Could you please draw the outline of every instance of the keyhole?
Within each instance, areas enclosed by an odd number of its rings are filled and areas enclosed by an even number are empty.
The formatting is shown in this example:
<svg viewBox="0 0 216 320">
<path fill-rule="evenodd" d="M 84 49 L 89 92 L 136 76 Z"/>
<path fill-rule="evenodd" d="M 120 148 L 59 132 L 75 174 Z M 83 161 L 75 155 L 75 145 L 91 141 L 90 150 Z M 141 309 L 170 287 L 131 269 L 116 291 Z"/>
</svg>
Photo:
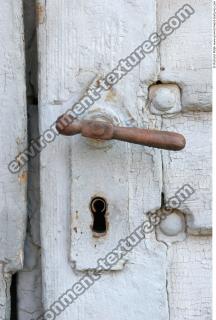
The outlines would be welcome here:
<svg viewBox="0 0 216 320">
<path fill-rule="evenodd" d="M 106 215 L 107 211 L 107 203 L 105 199 L 101 197 L 96 197 L 92 199 L 90 206 L 91 212 L 92 212 L 93 220 L 92 230 L 95 236 L 100 237 L 105 235 L 107 231 L 107 219 Z"/>
</svg>

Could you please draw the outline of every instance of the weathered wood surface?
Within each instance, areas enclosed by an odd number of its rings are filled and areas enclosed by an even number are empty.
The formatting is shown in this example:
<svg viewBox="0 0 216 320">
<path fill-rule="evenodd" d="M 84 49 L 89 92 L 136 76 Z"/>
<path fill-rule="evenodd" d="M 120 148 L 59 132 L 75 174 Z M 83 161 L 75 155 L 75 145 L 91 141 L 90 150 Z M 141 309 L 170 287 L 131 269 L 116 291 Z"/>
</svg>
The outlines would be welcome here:
<svg viewBox="0 0 216 320">
<path fill-rule="evenodd" d="M 211 3 L 207 0 L 191 0 L 187 2 L 183 0 L 169 0 L 167 1 L 159 0 L 157 9 L 158 15 L 158 28 L 170 17 L 174 15 L 177 10 L 187 3 L 194 9 L 195 13 L 170 36 L 170 38 L 162 42 L 160 46 L 160 66 L 161 70 L 158 78 L 163 82 L 177 83 L 182 90 L 182 107 L 184 111 L 198 111 L 211 111 L 212 98 L 211 94 L 212 90 L 211 67 L 211 18 Z"/>
<path fill-rule="evenodd" d="M 210 320 L 212 319 L 211 308 L 211 290 L 210 285 L 212 280 L 211 275 L 212 262 L 211 261 L 211 237 L 205 236 L 201 237 L 193 236 L 189 236 L 186 241 L 173 244 L 169 249 L 167 254 L 168 264 L 168 269 L 167 273 L 168 277 L 167 287 L 168 293 L 170 313 L 170 319 L 178 320 L 187 319 L 195 319 Z"/>
<path fill-rule="evenodd" d="M 180 116 L 176 116 L 171 118 L 163 118 L 163 128 L 164 130 L 181 132 L 186 138 L 187 143 L 185 149 L 178 153 L 162 151 L 163 158 L 164 188 L 165 202 L 177 192 L 181 186 L 188 184 L 193 188 L 195 192 L 188 200 L 181 204 L 180 208 L 186 215 L 187 219 L 188 233 L 195 234 L 211 234 L 212 225 L 211 216 L 212 191 L 211 184 L 211 117 L 211 113 L 205 112 L 194 112 L 190 113 L 184 113 Z"/>
<path fill-rule="evenodd" d="M 17 315 L 18 319 L 23 320 L 37 319 L 41 315 L 43 311 L 42 304 L 41 279 L 40 249 L 32 240 L 31 236 L 29 234 L 25 243 L 25 255 L 24 266 L 23 270 L 18 273 L 17 288 L 17 296 L 18 300 L 17 309 Z"/>
<path fill-rule="evenodd" d="M 89 86 L 99 77 L 103 76 L 117 64 L 118 60 L 126 56 L 155 30 L 159 24 L 159 13 L 163 14 L 162 7 L 159 11 L 155 1 L 132 1 L 127 0 L 103 2 L 96 0 L 92 1 L 46 0 L 38 3 L 40 79 L 40 129 L 42 134 L 66 109 L 64 102 L 71 98 L 71 104 L 81 97 Z M 95 254 L 94 243 L 90 243 L 90 213 L 86 211 L 89 204 L 90 187 L 97 173 L 93 165 L 93 147 L 87 146 L 85 152 L 80 137 L 59 137 L 41 153 L 41 216 L 43 292 L 45 310 L 84 274 L 79 270 L 86 270 L 96 264 L 96 256 L 103 256 L 106 250 L 110 250 L 112 241 L 103 244 Z M 182 301 L 180 312 L 177 300 L 180 293 L 184 294 L 185 287 L 175 295 L 175 289 L 182 270 L 176 267 L 172 269 L 172 261 L 178 261 L 177 253 L 171 262 L 170 260 L 168 246 L 157 239 L 154 233 L 133 251 L 121 271 L 106 272 L 100 281 L 59 316 L 60 320 L 96 318 L 124 320 L 128 318 L 137 320 L 147 318 L 162 320 L 176 320 L 175 316 L 182 318 L 186 316 L 188 320 L 197 319 L 193 307 L 189 313 L 188 308 L 198 296 L 207 300 L 200 319 L 210 319 L 210 304 L 209 300 L 210 282 L 206 277 L 205 284 L 205 292 L 195 292 Z M 126 227 L 131 231 L 141 223 L 149 210 L 155 210 L 161 207 L 161 192 L 165 190 L 165 196 L 171 193 L 172 180 L 176 187 L 175 177 L 178 177 L 179 159 L 184 156 L 185 163 L 191 157 L 190 150 L 178 156 L 173 153 L 172 164 L 168 162 L 169 153 L 164 154 L 157 150 L 135 146 L 127 146 L 128 168 L 125 191 L 113 196 L 113 206 L 119 209 L 119 205 L 128 197 L 128 214 Z M 98 109 L 108 105 L 122 115 L 122 108 L 140 127 L 169 127 L 170 121 L 150 114 L 148 108 L 148 86 L 160 78 L 160 58 L 171 55 L 168 49 L 162 46 L 161 51 L 155 52 L 136 68 L 97 104 Z M 191 208 L 196 219 L 196 226 L 209 230 L 210 224 L 201 218 L 201 210 L 196 212 L 196 209 L 205 207 L 204 198 L 210 194 L 201 177 L 201 182 L 197 180 L 196 185 L 200 197 Z M 201 100 L 196 93 L 190 101 L 190 92 L 184 91 L 183 107 L 192 104 L 200 110 L 209 110 L 209 99 L 204 92 Z M 108 194 L 112 189 L 107 177 L 108 173 L 112 182 L 119 174 L 110 155 L 110 161 L 104 168 L 105 178 L 101 176 L 101 180 L 106 179 Z M 183 65 L 182 79 L 169 77 L 168 82 L 177 82 L 180 88 L 187 72 L 189 86 L 197 90 L 197 82 L 190 79 L 189 65 Z M 195 176 L 200 170 L 203 177 L 208 170 L 204 161 L 198 161 L 201 152 L 193 154 L 196 165 Z M 187 259 L 194 245 L 190 237 L 186 246 L 184 242 L 179 242 L 173 246 L 182 246 L 182 257 Z M 79 217 L 77 225 L 71 224 L 71 219 L 76 213 L 75 205 L 86 212 L 86 221 L 84 211 Z M 202 127 L 201 115 L 192 119 L 193 127 Z M 98 165 L 103 168 L 102 154 L 96 150 Z M 77 253 L 80 265 L 77 269 L 71 262 Z M 203 123 L 202 135 L 207 136 L 207 124 Z M 206 60 L 198 56 L 199 63 L 205 67 Z M 180 182 L 190 183 L 182 173 Z M 203 81 L 207 87 L 210 81 L 208 74 Z M 116 142 L 120 153 L 124 148 L 120 142 Z M 173 61 L 179 56 L 173 47 Z M 184 130 L 184 126 L 176 125 L 176 131 Z M 90 147 L 91 148 L 90 167 L 87 166 Z M 193 273 L 183 280 L 193 281 Z M 194 138 L 191 127 L 185 131 Z M 208 251 L 210 241 L 206 241 L 204 250 Z M 166 43 L 171 47 L 174 35 Z M 176 124 L 181 123 L 182 116 L 178 115 Z M 170 176 L 165 166 L 172 166 Z M 206 146 L 206 159 L 211 158 Z M 193 264 L 196 259 L 195 255 L 189 262 Z M 200 1 L 194 1 L 197 6 L 201 6 Z M 87 237 L 80 234 L 86 230 Z M 194 287 L 199 288 L 198 279 Z M 113 247 L 117 245 L 116 235 Z M 170 5 L 173 14 L 175 7 Z M 163 61 L 165 68 L 170 66 Z M 78 184 L 81 175 L 82 185 Z M 170 301 L 174 301 L 174 305 L 170 306 Z M 167 12 L 166 19 L 170 17 Z"/>
<path fill-rule="evenodd" d="M 17 274 L 17 288 L 18 306 L 17 304 L 18 319 L 25 320 L 36 319 L 42 312 L 42 295 L 41 284 L 42 280 L 41 267 L 40 233 L 40 186 L 39 165 L 39 155 L 28 162 L 28 193 L 27 191 L 28 207 L 27 213 L 28 215 L 27 232 L 24 249 L 24 265 L 22 270 Z M 29 133 L 29 140 L 37 138 L 39 134 L 38 129 L 38 114 L 36 105 L 28 105 L 28 112 L 29 126 L 31 129 Z"/>
<path fill-rule="evenodd" d="M 73 138 L 59 137 L 56 141 L 48 146 L 41 156 L 41 193 L 42 197 L 41 220 L 41 229 L 43 249 L 43 257 L 42 261 L 43 275 L 44 304 L 46 308 L 82 275 L 73 269 L 69 260 L 70 253 L 81 255 L 79 269 L 88 269 L 96 266 L 98 257 L 102 257 L 115 247 L 119 239 L 129 233 L 143 221 L 144 213 L 159 208 L 161 199 L 161 164 L 160 151 L 145 149 L 139 146 L 127 147 L 127 144 L 116 143 L 110 152 L 104 153 L 101 148 L 94 152 L 94 146 L 86 146 L 78 136 L 76 148 Z M 139 0 L 132 3 L 125 1 L 104 4 L 99 1 L 85 2 L 81 5 L 74 1 L 56 2 L 47 1 L 44 23 L 39 26 L 40 61 L 41 65 L 40 73 L 41 83 L 40 111 L 41 131 L 45 130 L 63 111 L 63 107 L 51 104 L 56 100 L 66 100 L 74 91 L 76 98 L 81 96 L 95 77 L 105 74 L 116 65 L 121 57 L 126 55 L 154 30 L 156 22 L 155 1 L 147 1 L 141 6 Z M 168 313 L 166 290 L 166 251 L 157 246 L 154 240 L 148 244 L 141 244 L 120 272 L 107 274 L 73 306 L 61 315 L 59 319 L 84 319 L 88 318 L 95 319 L 99 317 L 114 319 L 123 319 L 127 316 L 138 319 L 145 317 L 167 319 Z M 121 113 L 122 106 L 131 113 L 139 125 L 154 126 L 155 117 L 149 115 L 151 120 L 141 115 L 143 101 L 147 99 L 148 86 L 144 82 L 140 100 L 137 96 L 141 79 L 147 83 L 156 79 L 156 52 L 147 60 L 146 65 L 133 71 L 113 92 L 109 92 L 97 106 L 106 103 Z M 110 233 L 107 240 L 98 241 L 98 249 L 93 241 L 89 224 L 91 215 L 88 209 L 90 198 L 97 191 L 106 193 L 110 199 Z M 78 237 L 70 226 L 71 215 L 75 215 L 76 206 L 86 212 L 80 212 L 77 228 Z M 121 222 L 121 215 L 125 222 L 124 230 L 118 234 L 118 226 Z M 128 154 L 123 157 L 125 165 L 120 160 L 120 153 L 126 149 Z M 75 180 L 77 176 L 81 176 L 82 184 Z M 121 173 L 120 164 L 125 171 L 125 176 Z M 123 9 L 122 16 L 115 14 Z M 100 309 L 95 302 L 100 300 Z M 56 43 L 54 39 L 59 39 L 61 43 Z M 151 307 L 154 299 L 156 307 Z M 80 239 L 81 231 L 85 235 Z M 93 168 L 96 157 L 98 161 Z M 71 234 L 74 241 L 70 242 Z M 149 274 L 145 278 L 142 274 Z M 142 288 L 149 288 L 145 292 Z M 149 10 L 153 15 L 148 15 Z"/>
<path fill-rule="evenodd" d="M 25 77 L 23 29 L 22 10 L 22 1 L 9 0 L 1 2 L 0 35 L 1 40 L 0 53 L 0 88 L 1 108 L 0 131 L 0 147 L 1 151 L 0 158 L 0 258 L 0 320 L 9 319 L 9 290 L 11 273 L 16 271 L 22 268 L 23 260 L 23 245 L 25 234 L 26 204 L 26 193 L 27 175 L 26 168 L 18 174 L 12 174 L 8 169 L 8 165 L 18 153 L 26 147 L 27 136 L 26 125 L 27 127 L 26 112 L 25 89 Z"/>
<path fill-rule="evenodd" d="M 17 306 L 17 315 L 18 319 L 25 320 L 36 319 L 42 312 L 41 272 L 40 253 L 40 192 L 39 187 L 40 183 L 39 160 L 39 155 L 33 159 L 30 157 L 28 164 L 28 172 L 27 213 L 28 217 L 27 222 L 27 233 L 24 250 L 24 265 L 22 270 L 17 275 L 17 297 L 18 301 Z M 35 0 L 23 0 L 23 13 L 25 37 L 26 76 L 28 120 L 28 140 L 36 139 L 39 135 L 38 124 L 38 110 L 37 105 L 30 105 L 33 103 L 37 103 L 37 45 L 36 22 Z"/>
<path fill-rule="evenodd" d="M 0 319 L 3 320 L 9 320 L 10 318 L 10 292 L 11 278 L 11 274 L 7 273 L 4 272 L 3 266 L 1 263 L 0 268 Z"/>
</svg>

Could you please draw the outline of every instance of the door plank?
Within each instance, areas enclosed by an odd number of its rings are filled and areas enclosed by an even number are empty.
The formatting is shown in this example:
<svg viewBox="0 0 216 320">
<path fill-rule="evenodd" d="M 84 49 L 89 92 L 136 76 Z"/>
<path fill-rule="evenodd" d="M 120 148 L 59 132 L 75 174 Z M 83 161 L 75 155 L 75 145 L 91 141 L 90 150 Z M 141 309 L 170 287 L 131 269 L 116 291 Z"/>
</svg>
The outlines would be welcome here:
<svg viewBox="0 0 216 320">
<path fill-rule="evenodd" d="M 3 320 L 9 320 L 10 318 L 10 292 L 11 278 L 11 274 L 3 272 L 3 266 L 4 265 L 0 264 L 0 319 Z"/>
<path fill-rule="evenodd" d="M 207 236 L 200 237 L 194 236 L 189 236 L 187 240 L 183 242 L 175 243 L 168 251 L 168 259 L 169 263 L 168 276 L 168 285 L 170 313 L 170 319 L 180 320 L 185 319 L 203 319 L 210 320 L 212 319 L 211 308 L 211 284 L 212 280 L 211 275 L 211 237 Z"/>
<path fill-rule="evenodd" d="M 160 80 L 163 82 L 177 83 L 182 91 L 182 107 L 184 111 L 211 111 L 212 98 L 211 95 L 212 90 L 211 67 L 211 58 L 210 54 L 211 50 L 211 19 L 207 18 L 211 16 L 211 2 L 207 0 L 203 1 L 199 0 L 191 0 L 187 3 L 194 9 L 195 13 L 188 18 L 171 36 L 161 43 L 160 48 L 160 65 L 162 69 L 160 73 Z M 167 19 L 171 17 L 185 4 L 185 0 L 170 0 L 165 2 L 161 0 L 158 3 L 158 27 L 162 25 Z"/>
<path fill-rule="evenodd" d="M 10 299 L 9 290 L 11 273 L 16 271 L 22 268 L 23 260 L 23 244 L 25 236 L 26 198 L 27 172 L 25 168 L 17 174 L 12 174 L 8 169 L 9 163 L 27 146 L 27 132 L 26 128 L 27 124 L 26 113 L 25 84 L 24 46 L 23 37 L 22 1 L 9 0 L 1 3 L 0 35 L 1 40 L 0 53 L 0 90 L 1 104 L 0 147 L 1 151 L 0 158 L 0 225 L 0 263 L 1 267 L 0 274 L 0 319 L 9 319 L 10 315 L 10 308 L 9 303 Z"/>
<path fill-rule="evenodd" d="M 40 111 L 41 133 L 65 110 L 69 97 L 74 104 L 96 79 L 104 76 L 116 66 L 120 58 L 125 57 L 149 36 L 156 29 L 156 1 L 117 1 L 102 2 L 97 0 L 91 1 L 69 1 L 49 0 L 40 3 L 39 36 L 40 80 Z M 69 259 L 70 251 L 74 254 L 78 252 L 79 240 L 74 238 L 71 246 L 71 217 L 73 204 L 86 201 L 85 208 L 89 202 L 77 181 L 78 189 L 71 189 L 71 183 L 75 184 L 75 176 L 95 176 L 94 168 L 83 167 L 91 157 L 86 146 L 85 158 L 75 154 L 77 150 L 74 143 L 81 143 L 80 138 L 66 137 L 60 136 L 41 153 L 41 229 L 43 252 L 42 260 L 44 305 L 47 309 L 55 300 L 73 285 L 84 273 L 76 271 Z M 124 320 L 128 317 L 135 319 L 151 318 L 160 320 L 168 318 L 168 311 L 166 291 L 166 246 L 158 243 L 153 232 L 147 240 L 136 248 L 129 258 L 123 270 L 116 272 L 105 272 L 100 282 L 96 284 L 79 299 L 70 309 L 66 309 L 59 318 L 63 319 L 96 319 L 100 318 Z M 129 176 L 124 190 L 120 193 L 123 200 L 128 202 L 128 226 L 130 233 L 144 221 L 147 211 L 160 208 L 161 202 L 162 172 L 161 151 L 137 146 L 130 146 L 126 154 L 129 170 L 124 174 Z M 98 109 L 105 102 L 120 113 L 122 107 L 137 126 L 161 128 L 160 118 L 150 115 L 147 108 L 143 114 L 143 107 L 147 101 L 149 85 L 157 79 L 157 51 L 146 58 L 146 62 L 135 69 L 97 104 Z M 97 261 L 90 258 L 92 247 L 86 244 L 86 266 L 92 267 Z M 110 169 L 105 170 L 106 177 L 101 177 L 101 181 L 109 182 L 107 176 L 113 172 L 112 159 L 108 156 Z M 114 149 L 117 158 L 120 162 L 119 152 L 125 148 L 119 141 Z M 81 227 L 83 232 L 89 232 L 89 220 Z M 115 248 L 118 236 L 106 248 L 110 250 L 112 244 Z M 106 250 L 99 250 L 97 254 L 102 256 Z M 82 250 L 85 250 L 85 243 L 82 239 Z M 152 309 L 152 300 L 156 306 Z M 77 240 L 76 249 L 73 242 Z M 111 190 L 111 186 L 107 186 L 107 190 Z M 81 186 L 85 188 L 84 180 Z M 100 300 L 100 307 L 96 302 Z M 117 186 L 115 193 L 119 192 Z M 95 152 L 99 155 L 99 149 Z"/>
<path fill-rule="evenodd" d="M 103 77 L 117 65 L 119 59 L 124 58 L 156 29 L 160 21 L 159 13 L 164 14 L 163 8 L 156 10 L 156 1 L 119 1 L 103 2 L 96 0 L 92 1 L 46 0 L 38 3 L 40 79 L 40 120 L 42 133 L 71 105 L 79 100 L 93 83 Z M 43 249 L 42 265 L 44 306 L 48 309 L 55 300 L 84 275 L 83 271 L 94 266 L 100 253 L 98 248 L 97 255 L 93 253 L 93 245 L 85 242 L 90 240 L 90 216 L 88 211 L 89 195 L 85 188 L 85 176 L 92 181 L 95 174 L 93 166 L 87 167 L 88 159 L 94 159 L 92 146 L 90 158 L 89 148 L 80 137 L 65 137 L 61 136 L 47 146 L 41 155 L 41 238 Z M 162 320 L 169 319 L 169 301 L 175 301 L 174 284 L 168 283 L 174 277 L 178 278 L 182 271 L 177 268 L 172 271 L 172 261 L 168 260 L 169 247 L 166 243 L 158 241 L 154 232 L 129 255 L 123 268 L 118 272 L 104 272 L 101 280 L 97 283 L 59 317 L 64 320 L 73 318 L 81 320 L 86 318 L 123 319 L 129 318 L 137 320 L 147 318 Z M 137 146 L 128 146 L 127 155 L 129 168 L 126 193 L 121 192 L 121 199 L 128 199 L 128 218 L 122 234 L 128 229 L 132 231 L 144 220 L 149 210 L 157 210 L 161 205 L 161 192 L 164 191 L 165 200 L 175 195 L 176 189 L 189 182 L 187 176 L 191 178 L 189 169 L 186 177 L 180 170 L 179 179 L 175 179 L 179 168 L 184 165 L 181 156 L 190 157 L 188 149 L 179 155 Z M 130 73 L 98 102 L 94 107 L 99 109 L 107 105 L 121 114 L 123 109 L 136 126 L 174 129 L 189 136 L 189 146 L 196 135 L 197 131 L 192 132 L 191 125 L 202 131 L 203 135 L 208 139 L 208 121 L 202 125 L 202 115 L 192 115 L 196 119 L 189 123 L 185 121 L 186 115 L 178 115 L 172 119 L 151 115 L 148 109 L 148 87 L 163 75 L 159 71 L 162 62 L 169 58 L 170 52 L 162 43 L 161 49 L 148 56 L 144 62 Z M 203 86 L 200 94 L 191 95 L 191 75 L 186 72 L 191 67 L 187 64 L 182 67 L 187 76 L 187 82 L 182 86 L 182 78 L 167 76 L 168 82 L 176 82 L 184 91 L 183 107 L 188 111 L 193 103 L 199 110 L 209 110 L 209 95 L 204 92 Z M 205 197 L 209 197 L 209 191 L 203 194 L 197 177 L 198 194 L 201 194 L 200 202 L 192 200 L 187 203 L 192 211 L 196 224 L 191 226 L 191 231 L 197 230 L 200 224 L 208 233 L 210 229 L 209 219 L 204 226 L 198 206 L 205 207 Z M 81 210 L 82 217 L 75 226 L 73 219 L 77 206 Z M 197 162 L 201 154 L 201 149 L 196 150 L 188 163 Z M 202 167 L 203 161 L 197 165 L 203 177 L 208 170 Z M 103 258 L 105 248 L 111 249 L 112 240 L 109 245 L 105 244 L 101 253 Z M 209 74 L 207 70 L 205 81 L 207 88 L 209 84 Z M 113 167 L 111 154 L 109 166 L 112 175 Z M 79 243 L 81 232 L 88 233 Z M 126 148 L 119 144 L 119 153 Z M 170 298 L 166 285 L 170 285 Z M 80 175 L 83 184 L 78 183 Z M 193 248 L 193 242 L 186 243 Z M 205 149 L 209 160 L 209 150 Z M 101 157 L 97 149 L 97 159 Z M 175 188 L 171 188 L 172 178 Z M 185 248 L 185 258 L 189 255 Z M 169 18 L 168 11 L 164 18 Z M 194 87 L 195 93 L 197 89 L 195 82 Z M 175 319 L 173 311 L 171 319 Z M 173 309 L 179 306 L 177 302 Z M 76 236 L 77 229 L 80 233 Z"/>
<path fill-rule="evenodd" d="M 172 130 L 180 132 L 185 135 L 187 143 L 185 149 L 177 153 L 162 151 L 163 157 L 164 179 L 164 184 L 165 202 L 178 191 L 181 186 L 189 184 L 194 190 L 194 194 L 181 204 L 180 209 L 186 214 L 188 233 L 195 234 L 211 234 L 212 225 L 211 216 L 211 131 L 211 113 L 205 112 L 194 112 L 190 113 L 184 113 L 178 116 L 170 118 L 164 118 L 163 123 L 163 129 L 172 131 Z"/>
</svg>

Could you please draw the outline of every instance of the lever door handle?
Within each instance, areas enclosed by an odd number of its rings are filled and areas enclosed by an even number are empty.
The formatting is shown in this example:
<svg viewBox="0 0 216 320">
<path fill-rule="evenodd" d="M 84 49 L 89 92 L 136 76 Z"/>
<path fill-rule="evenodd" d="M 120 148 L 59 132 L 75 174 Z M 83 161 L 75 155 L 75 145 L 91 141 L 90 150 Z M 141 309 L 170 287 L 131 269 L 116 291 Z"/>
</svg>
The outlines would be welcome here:
<svg viewBox="0 0 216 320">
<path fill-rule="evenodd" d="M 168 150 L 178 151 L 184 148 L 186 143 L 184 136 L 178 133 L 165 131 L 145 129 L 141 128 L 127 127 L 123 127 L 115 126 L 110 123 L 102 121 L 94 120 L 79 120 L 67 115 L 63 115 L 57 119 L 56 126 L 57 131 L 62 135 L 71 136 L 78 134 L 88 138 L 104 140 L 109 140 L 113 139 L 146 146 Z"/>
</svg>

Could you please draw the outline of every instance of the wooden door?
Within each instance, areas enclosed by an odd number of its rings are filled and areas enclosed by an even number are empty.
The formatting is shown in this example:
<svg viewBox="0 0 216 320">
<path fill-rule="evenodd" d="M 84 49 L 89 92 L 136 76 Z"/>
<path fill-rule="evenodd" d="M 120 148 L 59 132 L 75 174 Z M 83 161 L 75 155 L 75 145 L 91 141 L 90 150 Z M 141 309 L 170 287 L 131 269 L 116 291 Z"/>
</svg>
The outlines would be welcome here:
<svg viewBox="0 0 216 320">
<path fill-rule="evenodd" d="M 185 135 L 187 142 L 186 148 L 178 152 L 167 151 L 120 142 L 94 142 L 80 136 L 72 137 L 57 136 L 54 123 L 57 118 L 81 99 L 89 88 L 96 86 L 113 69 L 156 31 L 160 31 L 161 25 L 175 15 L 184 5 L 183 1 L 128 0 L 114 1 L 94 1 L 40 0 L 38 4 L 39 84 L 40 132 L 42 136 L 48 129 L 51 137 L 40 157 L 41 183 L 41 231 L 44 316 L 40 319 L 95 319 L 102 318 L 107 320 L 144 319 L 162 320 L 211 319 L 210 308 L 210 242 L 211 238 L 210 197 L 211 154 L 210 149 L 211 99 L 209 19 L 210 7 L 208 1 L 191 0 L 189 5 L 195 10 L 176 30 L 163 41 L 120 81 L 103 95 L 81 117 L 107 119 L 118 125 L 160 129 L 179 132 Z M 80 288 L 79 298 L 66 306 L 61 299 L 80 279 L 95 272 L 99 260 L 115 249 L 120 240 L 125 239 L 148 218 L 149 212 L 157 212 L 167 203 L 174 206 L 173 212 L 126 255 L 108 270 L 100 271 L 101 277 L 85 292 Z M 90 208 L 92 199 L 97 197 L 105 199 L 107 207 L 106 225 L 102 236 L 95 238 L 94 219 Z M 195 191 L 185 198 L 181 198 L 183 186 L 188 186 Z"/>
</svg>

